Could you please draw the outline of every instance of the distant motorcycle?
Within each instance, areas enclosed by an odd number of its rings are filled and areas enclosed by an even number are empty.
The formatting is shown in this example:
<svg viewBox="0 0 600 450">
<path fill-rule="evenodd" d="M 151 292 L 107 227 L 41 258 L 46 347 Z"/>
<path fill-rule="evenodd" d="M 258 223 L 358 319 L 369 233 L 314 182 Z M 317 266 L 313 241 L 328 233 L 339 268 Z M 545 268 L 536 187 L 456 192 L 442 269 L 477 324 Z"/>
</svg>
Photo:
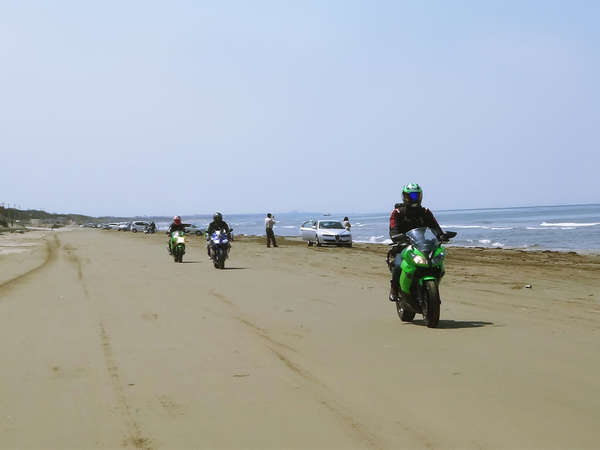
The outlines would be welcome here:
<svg viewBox="0 0 600 450">
<path fill-rule="evenodd" d="M 146 226 L 144 229 L 144 234 L 154 234 L 156 229 L 150 226 Z"/>
<path fill-rule="evenodd" d="M 412 322 L 416 313 L 422 314 L 428 327 L 433 328 L 438 326 L 440 314 L 440 304 L 439 285 L 445 272 L 444 261 L 447 250 L 441 244 L 456 236 L 456 232 L 448 231 L 441 236 L 441 241 L 430 228 L 423 227 L 411 230 L 405 234 L 392 236 L 395 243 L 388 253 L 386 261 L 391 272 L 394 267 L 395 254 L 401 253 L 401 274 L 399 280 L 399 290 L 401 294 L 396 302 L 397 311 L 401 320 L 405 322 Z"/>
<path fill-rule="evenodd" d="M 185 253 L 185 233 L 179 230 L 171 232 L 171 237 L 169 243 L 169 248 L 173 257 L 175 262 L 183 263 L 183 256 Z"/>
<path fill-rule="evenodd" d="M 225 265 L 225 261 L 228 257 L 231 246 L 230 241 L 231 240 L 230 235 L 223 230 L 219 230 L 212 233 L 210 237 L 209 246 L 209 253 L 212 260 L 215 268 L 220 269 L 224 269 Z"/>
</svg>

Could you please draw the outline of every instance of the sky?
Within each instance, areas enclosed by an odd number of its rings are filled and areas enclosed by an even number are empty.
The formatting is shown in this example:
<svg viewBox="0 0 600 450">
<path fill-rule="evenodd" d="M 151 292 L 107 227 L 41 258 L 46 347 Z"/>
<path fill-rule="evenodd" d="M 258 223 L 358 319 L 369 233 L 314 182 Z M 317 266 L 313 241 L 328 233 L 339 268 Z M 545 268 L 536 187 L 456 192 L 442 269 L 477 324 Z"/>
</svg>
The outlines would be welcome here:
<svg viewBox="0 0 600 450">
<path fill-rule="evenodd" d="M 121 216 L 300 211 L 377 212 L 391 210 L 406 182 L 418 182 L 424 189 L 423 204 L 435 210 L 565 204 L 600 203 L 600 1 L 340 1 L 101 1 L 0 1 L 0 201 L 55 212 Z"/>
</svg>

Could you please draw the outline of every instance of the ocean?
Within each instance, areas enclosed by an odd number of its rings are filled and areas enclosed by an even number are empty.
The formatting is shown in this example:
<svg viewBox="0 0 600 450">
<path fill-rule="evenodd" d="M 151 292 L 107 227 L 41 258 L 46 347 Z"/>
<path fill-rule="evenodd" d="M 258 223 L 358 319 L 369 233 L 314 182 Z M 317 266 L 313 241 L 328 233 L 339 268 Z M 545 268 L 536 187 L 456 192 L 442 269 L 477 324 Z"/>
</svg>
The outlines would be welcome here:
<svg viewBox="0 0 600 450">
<path fill-rule="evenodd" d="M 456 231 L 458 235 L 449 245 L 469 247 L 504 248 L 538 250 L 575 251 L 581 253 L 600 253 L 600 204 L 587 205 L 542 206 L 489 209 L 447 210 L 432 211 L 444 230 Z M 328 215 L 327 218 L 342 220 L 346 215 L 351 219 L 353 242 L 386 244 L 390 242 L 388 232 L 390 212 L 365 214 L 355 213 L 341 213 Z M 264 223 L 265 214 L 224 214 L 224 218 L 234 229 L 234 234 L 256 235 L 260 236 L 265 234 Z M 276 235 L 287 236 L 299 236 L 299 227 L 307 219 L 324 217 L 317 213 L 290 212 L 275 215 L 277 222 L 274 228 Z M 211 216 L 182 217 L 184 222 L 206 227 L 211 220 Z M 162 229 L 167 227 L 169 223 L 159 222 L 158 226 Z"/>
</svg>

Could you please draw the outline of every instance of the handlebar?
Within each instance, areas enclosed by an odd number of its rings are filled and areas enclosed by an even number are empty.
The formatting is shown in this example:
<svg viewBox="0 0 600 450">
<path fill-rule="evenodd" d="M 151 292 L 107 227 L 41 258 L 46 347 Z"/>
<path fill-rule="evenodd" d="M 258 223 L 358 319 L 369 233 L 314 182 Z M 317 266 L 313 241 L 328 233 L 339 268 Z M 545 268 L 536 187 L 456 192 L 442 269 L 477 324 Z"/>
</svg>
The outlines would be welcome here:
<svg viewBox="0 0 600 450">
<path fill-rule="evenodd" d="M 391 236 L 391 240 L 393 241 L 393 244 L 404 243 L 409 242 L 409 240 L 407 236 L 403 233 L 399 233 L 401 234 L 396 234 Z"/>
</svg>

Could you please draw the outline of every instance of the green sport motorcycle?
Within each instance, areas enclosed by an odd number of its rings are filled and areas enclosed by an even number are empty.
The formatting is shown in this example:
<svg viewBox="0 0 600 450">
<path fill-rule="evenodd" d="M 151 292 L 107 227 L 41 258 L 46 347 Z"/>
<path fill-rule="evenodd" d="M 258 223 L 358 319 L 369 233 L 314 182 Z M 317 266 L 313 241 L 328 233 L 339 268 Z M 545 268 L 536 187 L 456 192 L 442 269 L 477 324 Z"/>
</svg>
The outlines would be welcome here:
<svg viewBox="0 0 600 450">
<path fill-rule="evenodd" d="M 440 304 L 439 285 L 445 272 L 444 261 L 447 249 L 441 244 L 456 236 L 456 232 L 445 232 L 439 239 L 430 228 L 423 227 L 411 230 L 405 234 L 396 235 L 391 238 L 396 242 L 387 255 L 386 261 L 391 272 L 396 264 L 400 263 L 401 271 L 399 279 L 399 294 L 396 304 L 397 311 L 401 320 L 405 322 L 412 322 L 416 313 L 422 314 L 428 327 L 433 328 L 438 326 L 440 314 Z"/>
<path fill-rule="evenodd" d="M 185 253 L 185 233 L 182 231 L 175 231 L 171 233 L 171 237 L 169 243 L 170 252 L 174 258 L 174 262 L 183 263 L 183 256 Z"/>
</svg>

